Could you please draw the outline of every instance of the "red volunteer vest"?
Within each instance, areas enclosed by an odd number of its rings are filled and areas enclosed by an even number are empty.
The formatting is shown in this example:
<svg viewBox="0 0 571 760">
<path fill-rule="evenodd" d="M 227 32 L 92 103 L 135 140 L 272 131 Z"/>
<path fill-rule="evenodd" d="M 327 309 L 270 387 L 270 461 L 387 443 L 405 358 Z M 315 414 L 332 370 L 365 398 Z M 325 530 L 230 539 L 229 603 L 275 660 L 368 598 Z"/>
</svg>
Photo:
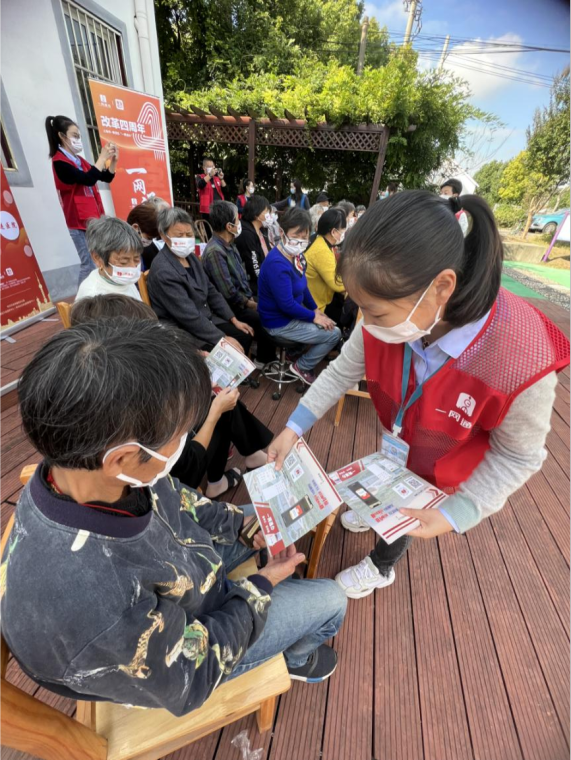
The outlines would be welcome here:
<svg viewBox="0 0 571 760">
<path fill-rule="evenodd" d="M 207 183 L 205 187 L 201 189 L 198 189 L 199 199 L 199 209 L 201 213 L 209 214 L 211 205 L 214 199 L 214 188 L 215 186 L 222 200 L 224 197 L 221 185 L 221 181 L 218 176 L 214 176 L 211 182 Z M 203 179 L 206 175 L 201 173 L 200 178 Z"/>
<path fill-rule="evenodd" d="M 241 220 L 243 210 L 248 200 L 245 194 L 237 195 L 237 199 L 240 203 L 239 212 L 239 217 Z"/>
<path fill-rule="evenodd" d="M 52 159 L 52 168 L 56 187 L 68 229 L 78 229 L 85 230 L 89 219 L 98 218 L 104 214 L 103 206 L 97 186 L 88 187 L 83 185 L 75 184 L 68 184 L 61 181 L 56 174 L 54 165 L 56 161 L 62 161 L 76 167 L 77 165 L 59 150 Z M 83 171 L 89 171 L 91 165 L 83 158 L 79 156 Z"/>
<path fill-rule="evenodd" d="M 458 359 L 451 359 L 437 373 L 424 383 L 421 397 L 405 413 L 401 436 L 410 446 L 408 466 L 412 471 L 450 494 L 468 478 L 481 461 L 489 447 L 490 432 L 501 424 L 515 398 L 524 390 L 552 371 L 559 371 L 569 364 L 569 342 L 562 332 L 537 309 L 519 297 L 501 289 L 485 326 Z M 391 431 L 401 404 L 404 344 L 386 344 L 363 330 L 366 371 L 369 392 L 383 426 Z M 407 400 L 416 386 L 415 372 L 411 367 Z"/>
</svg>

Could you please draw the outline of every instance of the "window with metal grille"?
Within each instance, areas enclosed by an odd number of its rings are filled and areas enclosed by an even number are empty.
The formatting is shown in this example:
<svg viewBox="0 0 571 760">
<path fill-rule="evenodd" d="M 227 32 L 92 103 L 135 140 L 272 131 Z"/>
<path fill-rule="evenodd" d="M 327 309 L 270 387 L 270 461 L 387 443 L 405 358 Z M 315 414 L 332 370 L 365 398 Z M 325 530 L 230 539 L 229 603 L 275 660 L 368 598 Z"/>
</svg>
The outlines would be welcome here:
<svg viewBox="0 0 571 760">
<path fill-rule="evenodd" d="M 128 84 L 123 54 L 121 35 L 115 30 L 94 16 L 68 0 L 62 0 L 62 7 L 82 104 L 93 154 L 96 158 L 101 149 L 101 145 L 88 80 L 92 78 L 127 86 Z"/>
<path fill-rule="evenodd" d="M 0 132 L 1 154 L 1 162 L 5 171 L 17 171 L 18 168 L 3 124 L 0 119 Z"/>
</svg>

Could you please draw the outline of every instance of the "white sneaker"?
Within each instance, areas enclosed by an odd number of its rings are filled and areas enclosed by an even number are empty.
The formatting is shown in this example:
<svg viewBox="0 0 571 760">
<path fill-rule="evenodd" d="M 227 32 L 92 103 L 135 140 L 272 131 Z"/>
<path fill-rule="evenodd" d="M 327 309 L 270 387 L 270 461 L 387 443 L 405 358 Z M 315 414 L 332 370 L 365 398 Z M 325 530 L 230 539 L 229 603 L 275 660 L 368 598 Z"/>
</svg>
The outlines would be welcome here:
<svg viewBox="0 0 571 760">
<path fill-rule="evenodd" d="M 346 510 L 341 516 L 341 524 L 345 529 L 355 533 L 365 532 L 371 529 L 370 525 L 360 518 L 358 514 L 352 510 Z"/>
<path fill-rule="evenodd" d="M 367 557 L 358 564 L 340 572 L 335 579 L 338 584 L 343 590 L 349 598 L 358 599 L 369 595 L 377 588 L 382 588 L 391 585 L 395 579 L 395 572 L 392 568 L 388 576 L 382 575 L 369 557 Z"/>
</svg>

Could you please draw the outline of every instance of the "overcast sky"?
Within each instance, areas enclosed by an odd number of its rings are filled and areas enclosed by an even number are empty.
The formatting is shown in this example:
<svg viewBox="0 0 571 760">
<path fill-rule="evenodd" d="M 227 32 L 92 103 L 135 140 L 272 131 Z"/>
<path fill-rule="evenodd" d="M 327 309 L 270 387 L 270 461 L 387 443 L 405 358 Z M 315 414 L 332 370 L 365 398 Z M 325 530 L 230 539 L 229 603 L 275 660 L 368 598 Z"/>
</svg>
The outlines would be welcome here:
<svg viewBox="0 0 571 760">
<path fill-rule="evenodd" d="M 445 66 L 469 82 L 474 104 L 497 115 L 507 125 L 492 136 L 487 132 L 479 131 L 471 141 L 477 155 L 474 159 L 458 156 L 469 171 L 476 171 L 482 161 L 497 159 L 509 159 L 525 148 L 525 130 L 532 120 L 535 109 L 549 102 L 549 88 L 498 77 L 482 71 L 475 71 L 464 66 L 483 68 L 498 65 L 550 77 L 561 71 L 569 62 L 569 54 L 541 52 L 475 53 L 473 43 L 450 42 L 449 52 L 457 54 L 447 59 Z M 452 38 L 474 39 L 555 48 L 569 49 L 570 19 L 570 3 L 563 0 L 433 0 L 422 0 L 422 30 L 413 43 L 418 51 L 441 44 L 437 41 L 428 41 L 427 35 L 443 36 L 450 34 Z M 386 26 L 394 40 L 400 43 L 406 26 L 407 17 L 402 0 L 367 0 L 365 13 L 376 18 L 381 26 Z M 419 62 L 424 69 L 438 64 L 433 55 L 423 53 Z"/>
</svg>

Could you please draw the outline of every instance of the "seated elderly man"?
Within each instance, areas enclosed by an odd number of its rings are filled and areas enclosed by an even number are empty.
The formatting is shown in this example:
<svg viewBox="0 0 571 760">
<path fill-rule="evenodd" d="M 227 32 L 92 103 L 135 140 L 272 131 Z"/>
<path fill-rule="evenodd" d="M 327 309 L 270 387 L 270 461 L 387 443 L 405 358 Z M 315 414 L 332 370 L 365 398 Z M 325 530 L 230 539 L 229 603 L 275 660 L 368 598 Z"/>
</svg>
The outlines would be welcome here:
<svg viewBox="0 0 571 760">
<path fill-rule="evenodd" d="M 253 332 L 251 327 L 238 319 L 222 295 L 210 281 L 201 263 L 194 254 L 195 240 L 192 217 L 185 211 L 175 207 L 160 210 L 157 217 L 158 232 L 165 244 L 153 261 L 147 284 L 152 307 L 161 320 L 171 322 L 187 331 L 193 338 L 196 346 L 210 348 L 224 337 L 239 350 L 247 353 L 251 345 Z"/>
<path fill-rule="evenodd" d="M 184 446 L 187 431 L 200 424 L 210 402 L 210 374 L 185 331 L 153 321 L 114 318 L 72 327 L 51 338 L 25 369 L 18 387 L 23 428 L 43 459 L 16 506 L 14 526 L 2 560 L 2 627 L 7 643 L 25 672 L 43 687 L 74 699 L 100 699 L 146 707 L 165 708 L 178 717 L 200 707 L 219 684 L 284 651 L 291 678 L 310 682 L 325 680 L 336 668 L 336 652 L 323 642 L 336 634 L 345 614 L 346 597 L 332 579 L 302 580 L 289 577 L 303 557 L 293 547 L 247 579 L 230 582 L 226 573 L 252 553 L 238 538 L 245 521 L 245 511 L 230 504 L 211 501 L 168 475 Z M 254 546 L 264 545 L 260 534 L 256 534 Z"/>
<path fill-rule="evenodd" d="M 93 296 L 115 293 L 142 300 L 136 286 L 141 274 L 141 256 L 143 249 L 143 244 L 139 235 L 129 224 L 115 217 L 103 216 L 88 223 L 86 234 L 87 247 L 97 267 L 80 285 L 75 300 Z"/>
</svg>

